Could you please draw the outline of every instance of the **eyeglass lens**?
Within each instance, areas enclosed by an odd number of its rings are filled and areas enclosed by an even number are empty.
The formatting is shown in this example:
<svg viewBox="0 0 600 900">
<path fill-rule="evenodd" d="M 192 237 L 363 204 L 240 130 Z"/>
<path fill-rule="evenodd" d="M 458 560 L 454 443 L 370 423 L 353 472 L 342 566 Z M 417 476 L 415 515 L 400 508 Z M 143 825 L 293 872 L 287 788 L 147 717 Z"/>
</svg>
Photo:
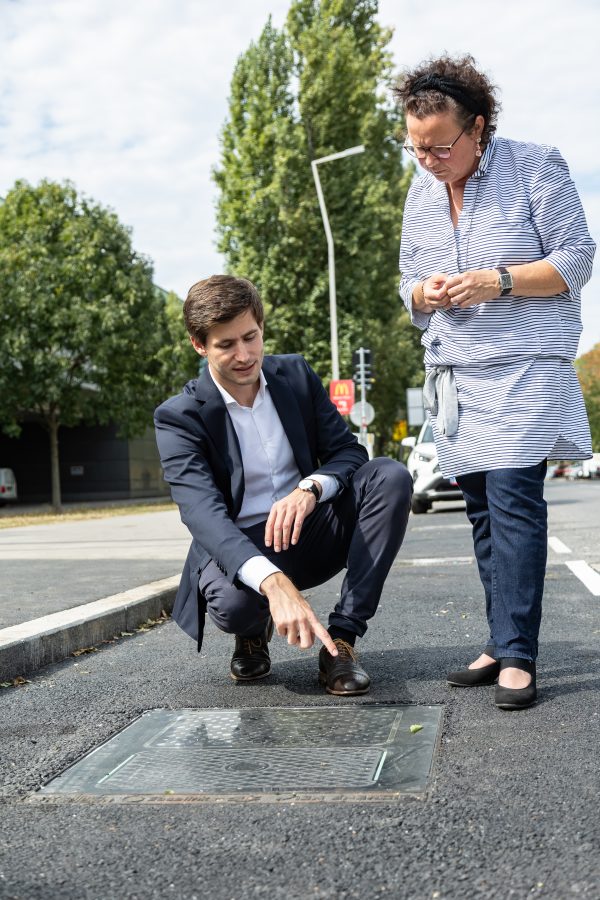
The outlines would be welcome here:
<svg viewBox="0 0 600 900">
<path fill-rule="evenodd" d="M 451 146 L 434 146 L 427 148 L 415 147 L 412 145 L 404 145 L 404 147 L 409 154 L 419 159 L 425 158 L 428 152 L 440 159 L 450 158 L 451 153 Z"/>
</svg>

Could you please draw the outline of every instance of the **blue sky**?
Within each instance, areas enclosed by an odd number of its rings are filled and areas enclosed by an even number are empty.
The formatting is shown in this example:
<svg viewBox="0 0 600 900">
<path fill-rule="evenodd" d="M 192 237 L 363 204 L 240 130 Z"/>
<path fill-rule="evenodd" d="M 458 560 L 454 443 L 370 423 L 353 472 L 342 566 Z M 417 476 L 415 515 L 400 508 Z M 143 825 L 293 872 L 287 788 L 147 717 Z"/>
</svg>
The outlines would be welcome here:
<svg viewBox="0 0 600 900">
<path fill-rule="evenodd" d="M 218 160 L 218 133 L 227 114 L 229 83 L 235 60 L 260 33 L 269 14 L 281 26 L 289 7 L 287 0 L 222 0 L 128 0 L 0 0 L 0 196 L 20 177 L 35 183 L 43 178 L 71 179 L 79 189 L 116 211 L 122 221 L 133 228 L 134 246 L 154 260 L 156 283 L 183 296 L 192 282 L 223 268 L 214 245 L 214 187 L 209 173 Z M 563 152 L 580 192 L 593 237 L 600 244 L 600 127 L 597 35 L 600 31 L 600 5 L 594 0 L 506 2 L 380 0 L 380 22 L 395 28 L 391 49 L 398 70 L 440 51 L 471 52 L 500 87 L 503 106 L 498 133 L 512 138 L 554 144 Z M 592 281 L 584 290 L 581 353 L 600 341 L 600 251 Z"/>
</svg>

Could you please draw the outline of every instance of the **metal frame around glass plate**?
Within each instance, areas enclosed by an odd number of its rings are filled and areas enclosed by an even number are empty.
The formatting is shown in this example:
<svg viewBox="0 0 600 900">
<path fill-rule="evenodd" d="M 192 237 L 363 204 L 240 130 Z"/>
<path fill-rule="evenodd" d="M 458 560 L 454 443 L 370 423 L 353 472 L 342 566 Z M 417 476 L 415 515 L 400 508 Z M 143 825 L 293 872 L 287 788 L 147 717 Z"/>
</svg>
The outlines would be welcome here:
<svg viewBox="0 0 600 900">
<path fill-rule="evenodd" d="M 150 710 L 53 779 L 34 796 L 39 799 L 62 798 L 151 801 L 241 800 L 250 797 L 263 800 L 382 799 L 406 794 L 421 795 L 425 792 L 437 743 L 442 706 L 431 706 L 365 704 L 333 707 Z"/>
</svg>

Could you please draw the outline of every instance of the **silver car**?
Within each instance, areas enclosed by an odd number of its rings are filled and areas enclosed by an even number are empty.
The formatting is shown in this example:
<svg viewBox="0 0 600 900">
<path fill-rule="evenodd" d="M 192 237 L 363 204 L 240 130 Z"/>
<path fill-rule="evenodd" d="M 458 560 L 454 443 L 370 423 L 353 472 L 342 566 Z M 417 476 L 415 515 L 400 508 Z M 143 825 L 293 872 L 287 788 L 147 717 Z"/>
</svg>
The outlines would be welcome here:
<svg viewBox="0 0 600 900">
<path fill-rule="evenodd" d="M 411 451 L 406 464 L 413 479 L 414 491 L 411 506 L 413 514 L 424 514 L 430 509 L 434 501 L 446 500 L 451 501 L 463 500 L 463 495 L 454 478 L 445 479 L 440 470 L 431 425 L 427 420 L 423 425 L 417 438 L 413 437 L 404 438 L 401 443 L 404 447 L 410 447 Z"/>
</svg>

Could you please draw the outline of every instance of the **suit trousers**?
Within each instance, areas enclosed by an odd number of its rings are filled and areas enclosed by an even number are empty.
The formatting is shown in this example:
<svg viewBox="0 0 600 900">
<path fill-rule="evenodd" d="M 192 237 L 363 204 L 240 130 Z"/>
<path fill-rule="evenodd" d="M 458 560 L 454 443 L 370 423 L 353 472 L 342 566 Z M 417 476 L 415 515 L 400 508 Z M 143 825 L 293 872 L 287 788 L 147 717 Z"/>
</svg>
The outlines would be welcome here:
<svg viewBox="0 0 600 900">
<path fill-rule="evenodd" d="M 403 540 L 407 524 L 412 493 L 412 480 L 404 464 L 384 457 L 368 461 L 356 471 L 349 486 L 330 502 L 319 504 L 303 524 L 299 543 L 278 553 L 264 544 L 265 521 L 244 530 L 257 547 L 257 552 L 268 558 L 290 578 L 299 590 L 303 591 L 324 583 L 346 567 L 339 600 L 329 618 L 329 623 L 361 636 L 367 631 L 367 622 L 376 611 L 386 577 Z M 247 637 L 263 633 L 268 620 L 269 606 L 266 597 L 237 580 L 232 584 L 211 560 L 200 574 L 199 590 L 205 601 L 208 614 L 221 631 Z"/>
<path fill-rule="evenodd" d="M 465 497 L 468 517 L 473 527 L 474 548 L 486 600 L 486 611 L 491 634 L 484 651 L 497 659 L 508 657 L 535 660 L 537 656 L 547 555 L 547 508 L 543 496 L 544 480 L 547 466 L 544 460 L 535 466 L 492 470 L 460 476 L 456 479 Z"/>
</svg>

